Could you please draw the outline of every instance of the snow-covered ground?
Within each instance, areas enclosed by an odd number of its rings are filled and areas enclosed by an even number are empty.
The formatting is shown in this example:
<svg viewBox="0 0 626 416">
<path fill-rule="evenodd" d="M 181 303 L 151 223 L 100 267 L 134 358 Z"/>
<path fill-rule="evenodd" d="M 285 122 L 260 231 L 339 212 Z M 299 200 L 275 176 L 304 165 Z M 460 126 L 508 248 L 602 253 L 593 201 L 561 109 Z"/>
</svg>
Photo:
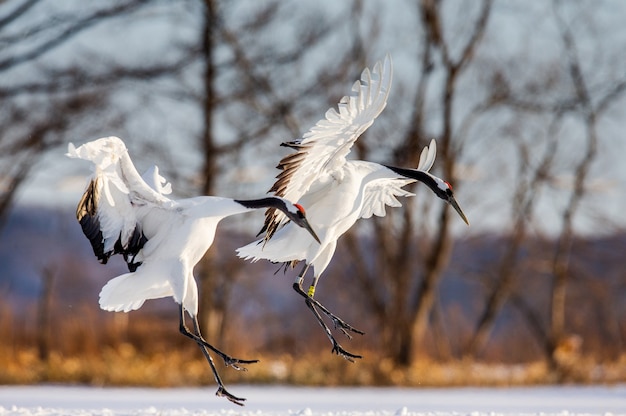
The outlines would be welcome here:
<svg viewBox="0 0 626 416">
<path fill-rule="evenodd" d="M 443 416 L 448 415 L 534 415 L 538 416 L 557 415 L 563 416 L 584 415 L 626 415 L 626 385 L 609 387 L 599 386 L 532 387 L 528 388 L 496 388 L 413 389 L 395 388 L 304 388 L 280 386 L 243 386 L 233 385 L 228 388 L 234 394 L 248 398 L 246 407 L 238 407 L 224 399 L 214 396 L 215 387 L 176 389 L 105 388 L 55 386 L 0 386 L 0 416 L 101 415 L 105 416 L 138 415 L 176 416 L 181 415 L 241 415 L 245 416 L 294 415 L 298 416 L 335 415 L 390 416 L 423 415 Z"/>
</svg>

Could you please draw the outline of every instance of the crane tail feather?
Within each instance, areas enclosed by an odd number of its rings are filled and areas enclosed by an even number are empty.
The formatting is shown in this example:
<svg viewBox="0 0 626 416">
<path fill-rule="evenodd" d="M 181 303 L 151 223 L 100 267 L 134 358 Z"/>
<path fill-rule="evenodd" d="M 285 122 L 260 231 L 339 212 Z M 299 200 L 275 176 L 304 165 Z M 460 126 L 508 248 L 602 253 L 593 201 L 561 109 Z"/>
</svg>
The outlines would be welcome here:
<svg viewBox="0 0 626 416">
<path fill-rule="evenodd" d="M 167 277 L 155 272 L 154 268 L 144 268 L 140 267 L 136 272 L 128 273 L 121 275 L 110 280 L 101 290 L 99 302 L 100 306 L 103 310 L 121 312 L 119 311 L 128 312 L 140 308 L 146 300 L 173 296 L 173 292 Z"/>
</svg>

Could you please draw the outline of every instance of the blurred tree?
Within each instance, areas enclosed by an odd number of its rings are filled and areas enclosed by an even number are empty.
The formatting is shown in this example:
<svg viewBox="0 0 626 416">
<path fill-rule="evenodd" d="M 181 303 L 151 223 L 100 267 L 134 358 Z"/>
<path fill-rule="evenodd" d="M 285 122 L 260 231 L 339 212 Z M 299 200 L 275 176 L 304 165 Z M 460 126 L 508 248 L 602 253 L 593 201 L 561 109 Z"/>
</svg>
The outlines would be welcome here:
<svg viewBox="0 0 626 416">
<path fill-rule="evenodd" d="M 557 31 L 561 54 L 550 65 L 557 70 L 538 72 L 522 86 L 512 84 L 512 77 L 492 68 L 490 99 L 487 104 L 491 110 L 506 108 L 513 111 L 513 116 L 506 130 L 520 160 L 518 176 L 511 201 L 512 215 L 508 240 L 494 272 L 494 281 L 487 290 L 487 300 L 468 345 L 468 354 L 478 356 L 486 344 L 498 318 L 509 300 L 524 318 L 534 334 L 550 367 L 558 378 L 566 376 L 566 369 L 561 366 L 559 351 L 574 338 L 568 333 L 567 302 L 567 289 L 570 281 L 578 272 L 570 267 L 572 250 L 575 237 L 574 220 L 591 189 L 589 182 L 590 169 L 596 158 L 600 139 L 597 126 L 600 116 L 624 96 L 625 79 L 610 77 L 599 83 L 592 83 L 581 62 L 576 39 L 571 29 L 572 24 L 564 15 L 577 15 L 572 10 L 582 13 L 583 9 L 555 0 L 552 4 L 552 18 Z M 542 194 L 567 201 L 557 214 L 560 218 L 555 244 L 547 251 L 533 251 L 529 245 L 528 227 L 537 227 L 537 206 Z M 546 302 L 529 302 L 529 287 L 517 279 L 529 271 L 527 265 L 531 263 L 540 264 L 546 255 L 552 255 L 549 270 L 534 271 L 547 274 L 550 283 L 550 295 Z M 571 183 L 563 188 L 559 183 L 559 162 L 570 159 L 567 168 Z M 583 133 L 578 147 L 568 143 L 574 139 L 567 127 L 567 123 L 572 123 Z M 523 128 L 529 119 L 539 120 L 539 128 Z M 539 91 L 550 91 L 544 95 Z"/>
<path fill-rule="evenodd" d="M 310 101 L 324 97 L 336 73 L 345 71 L 347 58 L 334 62 L 335 68 L 320 70 L 303 83 L 299 71 L 312 50 L 336 33 L 330 28 L 342 18 L 311 19 L 312 15 L 300 15 L 297 28 L 285 42 L 276 42 L 275 31 L 296 6 L 274 1 L 257 4 L 242 2 L 221 3 L 214 0 L 164 3 L 148 0 L 127 0 L 111 5 L 55 5 L 35 0 L 5 2 L 0 9 L 0 59 L 2 113 L 0 117 L 4 133 L 0 139 L 0 220 L 5 218 L 16 192 L 43 155 L 69 141 L 68 136 L 79 135 L 80 139 L 109 133 L 131 131 L 145 109 L 157 113 L 159 100 L 175 100 L 180 106 L 197 112 L 201 121 L 183 126 L 193 148 L 198 148 L 200 165 L 195 172 L 191 164 L 179 163 L 180 155 L 173 152 L 166 137 L 145 139 L 132 134 L 125 139 L 135 148 L 143 148 L 159 155 L 167 176 L 176 181 L 178 194 L 217 194 L 219 181 L 237 169 L 245 173 L 246 160 L 268 136 L 288 138 L 300 135 L 298 120 L 307 109 L 307 104 L 298 102 L 297 97 L 307 96 Z M 232 280 L 228 271 L 217 270 L 211 250 L 197 272 L 201 289 L 201 320 L 209 338 L 221 337 Z M 124 44 L 102 42 L 98 29 L 110 32 L 129 32 Z M 196 36 L 163 36 L 168 26 L 178 27 L 182 25 Z M 275 87 L 289 79 L 297 86 L 277 94 Z M 134 36 L 142 39 L 140 52 L 133 42 Z M 148 43 L 161 38 L 153 50 Z M 271 146 L 275 146 L 283 140 L 274 139 Z M 185 138 L 176 137 L 178 147 Z M 232 182 L 225 190 L 233 193 Z"/>
<path fill-rule="evenodd" d="M 436 299 L 437 287 L 449 260 L 452 243 L 450 228 L 450 212 L 446 204 L 438 204 L 427 191 L 422 207 L 417 209 L 417 199 L 411 198 L 402 202 L 406 206 L 401 210 L 388 210 L 386 217 L 373 220 L 374 248 L 359 243 L 355 232 L 348 234 L 345 239 L 358 267 L 355 276 L 377 318 L 384 351 L 397 366 L 408 366 L 413 362 L 416 351 L 422 344 Z M 459 92 L 458 86 L 461 75 L 473 63 L 475 51 L 479 47 L 489 19 L 492 2 L 488 0 L 476 4 L 471 25 L 466 31 L 458 32 L 445 26 L 441 1 L 424 0 L 415 5 L 420 24 L 416 29 L 421 44 L 419 61 L 416 65 L 420 70 L 413 100 L 412 113 L 406 126 L 400 130 L 405 132 L 402 139 L 394 145 L 391 164 L 402 166 L 417 166 L 421 149 L 433 138 L 437 139 L 438 150 L 436 167 L 442 169 L 442 176 L 454 186 L 456 182 L 456 166 L 462 155 L 464 131 L 456 128 L 457 118 L 477 116 L 470 110 L 469 115 L 458 115 L 455 110 Z M 438 205 L 439 213 L 433 229 L 422 225 L 421 229 L 416 222 L 417 218 L 430 219 L 428 206 L 431 202 Z M 373 264 L 366 264 L 361 260 L 370 251 L 375 252 Z M 440 124 L 437 132 L 433 132 L 428 119 L 436 118 Z M 432 90 L 438 91 L 433 102 L 429 102 Z M 362 145 L 361 150 L 364 154 L 367 148 Z M 452 40 L 446 35 L 453 32 Z"/>
<path fill-rule="evenodd" d="M 481 307 L 470 342 L 472 354 L 480 354 L 508 302 L 522 315 L 550 360 L 562 338 L 567 338 L 566 291 L 576 273 L 570 259 L 581 201 L 587 200 L 591 167 L 602 139 L 599 121 L 624 94 L 623 71 L 603 70 L 591 73 L 586 55 L 576 53 L 580 35 L 563 15 L 592 7 L 583 2 L 555 2 L 554 15 L 529 10 L 530 20 L 518 22 L 514 2 L 421 0 L 409 9 L 398 1 L 383 10 L 361 0 L 343 4 L 342 9 L 273 0 L 263 2 L 206 0 L 169 2 L 125 0 L 109 4 L 13 0 L 0 3 L 0 126 L 0 222 L 5 216 L 12 200 L 42 155 L 78 135 L 81 139 L 117 131 L 128 134 L 131 150 L 157 151 L 178 194 L 244 194 L 254 188 L 242 184 L 248 176 L 261 176 L 251 168 L 278 162 L 278 143 L 298 136 L 322 115 L 320 111 L 336 103 L 361 70 L 390 51 L 397 65 L 388 109 L 355 148 L 359 158 L 415 167 L 422 147 L 433 137 L 438 143 L 437 173 L 454 184 L 460 204 L 471 214 L 485 198 L 511 201 L 510 223 L 498 229 L 510 233 L 484 287 L 485 308 Z M 429 341 L 429 323 L 438 348 L 448 335 L 430 323 L 440 301 L 437 291 L 451 254 L 453 217 L 447 207 L 416 186 L 417 197 L 405 200 L 403 209 L 389 210 L 386 218 L 363 222 L 341 240 L 352 256 L 340 274 L 349 275 L 359 289 L 345 304 L 354 316 L 369 312 L 376 317 L 381 349 L 398 365 L 409 365 Z M 237 265 L 251 267 L 243 262 L 229 262 L 210 251 L 199 272 L 202 322 L 208 339 L 222 339 L 237 305 L 229 305 Z M 535 294 L 519 278 L 538 257 L 521 259 L 535 234 L 547 233 L 542 217 L 545 201 L 559 208 L 558 242 L 551 259 L 549 304 L 528 302 Z M 502 28 L 512 21 L 532 32 L 539 16 L 556 21 L 558 53 L 538 53 L 532 44 L 528 53 L 507 61 L 504 55 L 512 45 L 496 40 L 512 35 Z M 567 125 L 573 121 L 585 133 L 581 146 L 569 145 Z M 468 162 L 480 167 L 481 183 L 460 180 Z M 621 49 L 599 39 L 586 40 L 606 57 Z M 554 185 L 559 169 L 573 177 L 568 193 Z M 415 32 L 397 34 L 400 18 L 409 19 Z M 109 39 L 111 33 L 139 31 L 121 41 Z M 520 160 L 513 180 L 505 173 L 512 160 Z M 499 153 L 501 141 L 512 145 L 512 154 Z M 550 58 L 546 64 L 529 59 L 539 55 Z M 445 311 L 440 310 L 435 319 L 445 321 Z M 505 14 L 511 6 L 515 20 Z"/>
<path fill-rule="evenodd" d="M 85 7 L 66 8 L 37 0 L 17 0 L 0 4 L 0 100 L 2 107 L 0 122 L 3 132 L 0 139 L 0 225 L 5 218 L 18 188 L 27 178 L 41 157 L 48 151 L 66 142 L 70 131 L 83 129 L 81 135 L 88 136 L 108 125 L 115 125 L 126 117 L 125 113 L 111 104 L 109 100 L 115 87 L 130 79 L 136 82 L 148 82 L 155 78 L 174 73 L 184 65 L 182 61 L 171 62 L 122 64 L 104 55 L 97 55 L 97 61 L 88 48 L 67 49 L 81 38 L 88 44 L 96 39 L 90 30 L 106 23 L 136 15 L 149 0 L 127 0 L 106 6 L 91 4 Z M 93 120 L 93 114 L 99 114 L 99 122 L 86 124 L 85 120 Z M 104 64 L 108 70 L 102 70 Z"/>
<path fill-rule="evenodd" d="M 573 171 L 574 181 L 567 203 L 562 213 L 562 223 L 553 260 L 552 269 L 553 278 L 550 315 L 550 328 L 546 346 L 548 358 L 552 368 L 559 372 L 558 377 L 565 376 L 560 372 L 562 368 L 557 355 L 558 348 L 566 341 L 566 296 L 567 286 L 572 272 L 569 268 L 574 234 L 573 227 L 573 221 L 578 211 L 581 202 L 587 193 L 588 172 L 597 154 L 598 140 L 597 125 L 598 109 L 592 99 L 588 84 L 582 70 L 575 40 L 568 22 L 563 18 L 559 0 L 553 0 L 554 13 L 556 22 L 563 45 L 568 74 L 574 89 L 575 114 L 581 121 L 584 127 L 585 135 L 585 149 Z M 604 98 L 600 101 L 603 105 L 607 104 Z M 615 94 L 611 92 L 611 100 L 615 98 Z"/>
<path fill-rule="evenodd" d="M 493 285 L 490 289 L 484 309 L 480 315 L 474 331 L 470 339 L 467 352 L 470 356 L 475 357 L 479 356 L 487 341 L 490 333 L 504 305 L 511 294 L 519 289 L 516 282 L 521 252 L 528 249 L 527 232 L 528 224 L 533 222 L 534 209 L 543 187 L 547 186 L 550 178 L 550 169 L 554 163 L 558 143 L 556 134 L 561 116 L 557 114 L 542 139 L 547 142 L 544 153 L 539 162 L 535 166 L 531 161 L 534 157 L 530 154 L 537 149 L 522 138 L 517 138 L 515 144 L 519 158 L 518 173 L 515 183 L 511 204 L 511 230 L 506 239 L 504 250 L 494 273 L 495 277 Z M 499 85 L 491 94 L 492 99 L 488 106 L 499 106 L 504 98 L 502 94 L 497 91 L 503 86 L 496 81 L 493 85 Z"/>
<path fill-rule="evenodd" d="M 278 94 L 277 83 L 283 83 L 285 78 L 299 75 L 292 69 L 306 61 L 313 48 L 335 32 L 329 28 L 333 20 L 313 24 L 311 18 L 303 21 L 287 44 L 276 42 L 274 37 L 265 38 L 265 32 L 271 32 L 290 11 L 281 1 L 271 1 L 251 10 L 243 18 L 236 14 L 237 8 L 233 3 L 223 4 L 215 0 L 205 0 L 202 4 L 203 27 L 197 55 L 204 69 L 202 77 L 203 93 L 196 96 L 201 109 L 203 122 L 199 141 L 203 157 L 203 164 L 200 176 L 200 193 L 209 195 L 216 194 L 221 178 L 235 170 L 246 171 L 246 150 L 271 136 L 296 137 L 301 134 L 296 113 L 299 105 L 291 105 L 306 93 L 309 99 L 325 99 L 325 87 L 333 78 L 332 68 L 322 76 L 313 77 L 308 83 L 299 82 L 298 87 L 287 89 L 288 96 Z M 237 264 L 240 268 L 245 262 L 229 263 L 229 269 L 219 268 L 214 249 L 210 250 L 199 265 L 197 276 L 200 283 L 200 322 L 208 339 L 225 339 L 229 296 L 235 281 Z M 230 139 L 218 138 L 217 120 L 226 119 L 231 130 Z M 346 69 L 348 58 L 339 63 L 339 72 Z M 272 146 L 277 146 L 282 140 L 272 140 Z M 244 113 L 246 123 L 240 122 Z"/>
</svg>

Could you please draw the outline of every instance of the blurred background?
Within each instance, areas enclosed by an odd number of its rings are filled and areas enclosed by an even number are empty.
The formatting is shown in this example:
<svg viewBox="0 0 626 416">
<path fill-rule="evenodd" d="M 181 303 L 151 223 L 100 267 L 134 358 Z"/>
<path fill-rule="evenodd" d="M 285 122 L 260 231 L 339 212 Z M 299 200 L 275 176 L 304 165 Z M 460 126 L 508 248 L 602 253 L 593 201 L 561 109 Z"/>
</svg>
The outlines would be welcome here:
<svg viewBox="0 0 626 416">
<path fill-rule="evenodd" d="M 233 356 L 262 359 L 247 372 L 221 371 L 226 381 L 310 384 L 409 385 L 519 384 L 557 382 L 625 382 L 626 376 L 626 215 L 626 141 L 623 136 L 626 121 L 626 4 L 619 0 L 526 1 L 522 0 L 360 0 L 303 2 L 292 0 L 151 0 L 81 1 L 5 0 L 0 7 L 0 383 L 73 382 L 106 385 L 188 385 L 212 383 L 211 373 L 197 347 L 178 333 L 177 305 L 170 299 L 151 301 L 132 314 L 103 312 L 98 307 L 98 292 L 107 280 L 124 272 L 123 260 L 99 265 L 73 214 L 90 172 L 90 165 L 64 157 L 69 142 L 77 144 L 112 134 L 124 139 L 140 172 L 156 163 L 179 197 L 210 194 L 241 198 L 261 198 L 273 183 L 278 161 L 290 151 L 277 145 L 301 136 L 349 91 L 363 69 L 390 54 L 394 63 L 394 81 L 386 109 L 353 148 L 352 157 L 400 166 L 416 167 L 421 148 L 436 138 L 439 153 L 433 171 L 453 184 L 456 197 L 471 222 L 469 228 L 424 186 L 410 186 L 416 197 L 402 200 L 403 208 L 387 209 L 387 217 L 362 220 L 339 240 L 338 249 L 316 292 L 317 299 L 366 334 L 341 342 L 346 349 L 365 357 L 353 364 L 331 354 L 328 340 L 291 286 L 295 275 L 267 262 L 250 264 L 237 258 L 233 250 L 251 241 L 262 226 L 262 212 L 224 220 L 212 248 L 196 270 L 201 299 L 200 314 L 205 338 Z"/>
</svg>

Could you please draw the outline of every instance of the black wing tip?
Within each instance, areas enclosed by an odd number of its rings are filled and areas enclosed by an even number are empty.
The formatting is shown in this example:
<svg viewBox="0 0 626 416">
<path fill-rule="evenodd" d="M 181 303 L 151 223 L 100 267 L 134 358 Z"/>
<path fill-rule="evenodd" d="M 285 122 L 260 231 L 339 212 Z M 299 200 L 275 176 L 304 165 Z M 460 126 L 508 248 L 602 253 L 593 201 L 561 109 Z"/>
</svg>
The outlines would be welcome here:
<svg viewBox="0 0 626 416">
<path fill-rule="evenodd" d="M 126 246 L 123 245 L 121 239 L 121 234 L 118 238 L 114 246 L 113 254 L 121 254 L 125 261 L 130 272 L 135 272 L 138 267 L 142 265 L 143 262 L 135 261 L 136 257 L 145 244 L 148 240 L 144 233 L 141 230 L 139 224 L 136 225 L 131 236 L 127 242 Z"/>
<path fill-rule="evenodd" d="M 78 204 L 76 211 L 76 217 L 81 226 L 82 230 L 84 234 L 90 242 L 95 256 L 101 264 L 106 264 L 111 256 L 117 254 L 122 254 L 130 272 L 134 272 L 143 263 L 135 261 L 136 256 L 148 240 L 141 229 L 140 224 L 136 224 L 132 234 L 125 244 L 121 241 L 121 233 L 114 245 L 113 250 L 105 251 L 105 242 L 97 212 L 99 199 L 98 177 L 92 179 Z"/>
<path fill-rule="evenodd" d="M 289 142 L 283 142 L 279 145 L 282 147 L 295 148 L 297 148 L 297 142 L 293 141 Z"/>
<path fill-rule="evenodd" d="M 80 225 L 85 236 L 90 242 L 94 254 L 101 264 L 106 264 L 111 256 L 117 254 L 122 254 L 130 272 L 134 272 L 143 263 L 135 261 L 136 256 L 148 240 L 138 224 L 135 227 L 131 236 L 124 246 L 121 240 L 121 234 L 117 239 L 112 250 L 105 251 L 105 244 L 100 222 L 97 213 L 97 194 L 95 190 L 94 181 L 92 181 L 80 202 L 77 208 L 77 218 Z"/>
<path fill-rule="evenodd" d="M 76 217 L 86 238 L 90 241 L 94 254 L 101 264 L 106 264 L 113 253 L 110 251 L 104 252 L 104 239 L 101 229 L 101 225 L 97 215 L 97 208 L 99 197 L 97 178 L 93 178 L 90 182 L 80 200 L 76 210 Z"/>
<path fill-rule="evenodd" d="M 306 146 L 302 145 L 301 141 L 302 140 L 298 139 L 297 140 L 285 142 L 283 142 L 279 145 L 282 147 L 286 147 L 291 148 L 295 150 L 299 150 Z"/>
<path fill-rule="evenodd" d="M 100 223 L 97 217 L 87 214 L 82 216 L 79 220 L 83 233 L 90 242 L 95 256 L 101 264 L 106 264 L 113 253 L 110 251 L 104 252 L 104 240 L 102 232 L 100 228 Z"/>
</svg>

